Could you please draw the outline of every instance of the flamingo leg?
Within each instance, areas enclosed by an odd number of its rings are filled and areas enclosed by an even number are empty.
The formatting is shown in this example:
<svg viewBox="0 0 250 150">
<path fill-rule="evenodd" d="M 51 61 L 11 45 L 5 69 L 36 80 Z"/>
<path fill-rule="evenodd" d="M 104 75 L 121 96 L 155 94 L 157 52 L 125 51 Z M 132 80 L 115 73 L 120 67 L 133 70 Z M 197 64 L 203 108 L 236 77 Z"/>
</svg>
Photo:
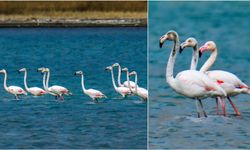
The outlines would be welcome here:
<svg viewBox="0 0 250 150">
<path fill-rule="evenodd" d="M 207 116 L 203 108 L 203 106 L 201 102 L 201 100 L 197 99 L 196 102 L 196 106 L 198 117 L 199 119 L 202 115 L 203 113 L 204 117 L 208 117 Z"/>
<path fill-rule="evenodd" d="M 15 95 L 15 99 L 18 100 L 19 100 L 18 95 Z"/>
<path fill-rule="evenodd" d="M 196 106 L 198 118 L 202 117 L 201 116 L 200 113 L 200 109 L 199 104 L 197 99 L 196 102 Z"/>
<path fill-rule="evenodd" d="M 218 100 L 218 98 L 216 98 L 216 114 L 219 115 Z"/>
<path fill-rule="evenodd" d="M 204 117 L 207 117 L 207 115 L 205 111 L 201 100 L 200 99 L 198 100 L 200 105 L 201 106 Z"/>
<path fill-rule="evenodd" d="M 227 97 L 228 100 L 232 106 L 237 116 L 240 116 L 240 112 L 238 110 L 236 106 L 232 101 L 230 98 L 231 97 Z"/>
<path fill-rule="evenodd" d="M 64 100 L 64 99 L 63 95 L 60 95 L 60 98 L 63 102 Z"/>
<path fill-rule="evenodd" d="M 225 104 L 225 100 L 220 98 L 219 96 L 218 99 L 222 108 L 223 112 L 223 115 L 226 116 L 226 111 Z"/>
</svg>

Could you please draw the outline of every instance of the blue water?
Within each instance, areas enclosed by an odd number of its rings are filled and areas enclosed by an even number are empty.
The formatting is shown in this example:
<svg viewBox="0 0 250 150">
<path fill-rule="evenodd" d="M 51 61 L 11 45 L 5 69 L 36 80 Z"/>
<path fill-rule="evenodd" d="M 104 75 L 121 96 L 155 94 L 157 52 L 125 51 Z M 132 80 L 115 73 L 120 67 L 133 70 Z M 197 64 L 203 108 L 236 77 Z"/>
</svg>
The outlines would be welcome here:
<svg viewBox="0 0 250 150">
<path fill-rule="evenodd" d="M 249 95 L 241 95 L 232 98 L 242 114 L 240 117 L 234 117 L 234 112 L 227 101 L 227 111 L 229 115 L 225 117 L 215 115 L 215 102 L 212 98 L 202 101 L 209 116 L 210 117 L 198 119 L 196 112 L 195 102 L 174 92 L 165 81 L 165 72 L 166 64 L 173 42 L 167 41 L 162 49 L 159 48 L 159 38 L 169 30 L 176 30 L 179 34 L 181 42 L 190 36 L 197 38 L 200 46 L 209 40 L 214 40 L 217 44 L 219 52 L 217 60 L 211 70 L 217 69 L 230 71 L 235 74 L 246 83 L 250 86 L 250 72 L 249 68 L 250 58 L 249 44 L 250 40 L 250 2 L 149 2 L 149 85 L 150 93 L 149 112 L 150 116 L 149 131 L 149 148 L 212 148 L 216 149 L 221 148 L 246 148 L 250 149 L 250 110 Z M 175 67 L 175 74 L 181 71 L 189 68 L 191 57 L 191 47 L 182 54 L 177 56 Z M 199 62 L 198 69 L 203 64 L 210 54 L 206 51 Z"/>
<path fill-rule="evenodd" d="M 0 53 L 1 59 L 0 68 L 5 68 L 8 72 L 8 85 L 17 85 L 23 87 L 23 74 L 18 74 L 17 70 L 23 67 L 28 68 L 28 85 L 42 87 L 42 75 L 36 71 L 38 67 L 48 67 L 51 71 L 50 85 L 60 85 L 69 89 L 74 94 L 71 96 L 66 96 L 64 102 L 57 101 L 50 95 L 35 98 L 30 95 L 21 97 L 19 101 L 15 100 L 13 95 L 7 94 L 3 88 L 3 75 L 0 76 L 0 148 L 146 148 L 147 142 L 147 104 L 142 102 L 138 97 L 131 97 L 121 100 L 118 94 L 116 94 L 111 83 L 111 79 L 110 72 L 104 71 L 105 67 L 118 61 L 123 67 L 128 67 L 131 71 L 135 69 L 139 75 L 139 85 L 146 88 L 147 82 L 147 56 L 146 43 L 147 37 L 146 28 L 120 28 L 115 28 L 8 28 L 0 29 Z M 73 75 L 76 70 L 83 70 L 85 77 L 86 88 L 92 88 L 97 89 L 106 94 L 109 98 L 105 100 L 101 100 L 99 104 L 95 104 L 91 102 L 90 98 L 83 94 L 80 83 L 80 78 Z M 122 81 L 126 78 L 123 74 Z"/>
</svg>

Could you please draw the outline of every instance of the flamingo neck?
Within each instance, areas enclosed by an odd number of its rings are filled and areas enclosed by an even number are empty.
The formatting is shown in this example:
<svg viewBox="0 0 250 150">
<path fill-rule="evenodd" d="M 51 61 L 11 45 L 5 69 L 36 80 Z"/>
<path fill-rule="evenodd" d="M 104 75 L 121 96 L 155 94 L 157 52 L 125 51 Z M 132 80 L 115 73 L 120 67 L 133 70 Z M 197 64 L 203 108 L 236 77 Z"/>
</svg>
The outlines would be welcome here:
<svg viewBox="0 0 250 150">
<path fill-rule="evenodd" d="M 216 47 L 213 52 L 212 52 L 210 56 L 201 68 L 200 71 L 203 72 L 207 72 L 209 69 L 214 63 L 217 57 L 218 52 Z"/>
<path fill-rule="evenodd" d="M 137 80 L 137 74 L 135 74 L 135 93 L 137 93 L 137 82 L 138 78 Z"/>
<path fill-rule="evenodd" d="M 4 88 L 7 92 L 8 91 L 7 82 L 7 72 L 5 72 L 4 75 Z"/>
<path fill-rule="evenodd" d="M 29 89 L 27 85 L 27 71 L 24 71 L 24 85 L 26 90 L 29 91 Z"/>
<path fill-rule="evenodd" d="M 119 64 L 118 69 L 118 85 L 121 86 L 122 86 L 121 81 L 121 66 Z"/>
<path fill-rule="evenodd" d="M 117 87 L 115 83 L 114 78 L 113 69 L 111 69 L 112 82 L 114 88 L 117 89 Z"/>
<path fill-rule="evenodd" d="M 50 72 L 49 70 L 47 73 L 47 77 L 45 87 L 46 90 L 48 91 L 49 84 Z"/>
<path fill-rule="evenodd" d="M 84 84 L 84 75 L 81 75 L 81 82 L 82 88 L 85 93 L 86 90 Z"/>
<path fill-rule="evenodd" d="M 128 70 L 126 75 L 128 76 L 126 76 L 128 84 L 128 87 L 131 92 L 132 90 L 130 83 L 129 74 L 129 73 Z"/>
<path fill-rule="evenodd" d="M 199 56 L 199 52 L 197 43 L 193 48 L 192 60 L 191 61 L 190 70 L 196 70 L 198 62 Z"/>
<path fill-rule="evenodd" d="M 167 63 L 166 74 L 166 80 L 169 85 L 173 88 L 175 89 L 176 85 L 175 84 L 175 80 L 173 76 L 173 71 L 176 58 L 178 49 L 179 49 L 179 46 L 180 44 L 178 35 L 177 34 L 176 40 L 174 42 L 174 46 L 171 52 Z"/>
<path fill-rule="evenodd" d="M 43 76 L 43 86 L 46 91 L 46 82 L 45 84 L 46 77 L 46 73 L 44 73 Z"/>
</svg>

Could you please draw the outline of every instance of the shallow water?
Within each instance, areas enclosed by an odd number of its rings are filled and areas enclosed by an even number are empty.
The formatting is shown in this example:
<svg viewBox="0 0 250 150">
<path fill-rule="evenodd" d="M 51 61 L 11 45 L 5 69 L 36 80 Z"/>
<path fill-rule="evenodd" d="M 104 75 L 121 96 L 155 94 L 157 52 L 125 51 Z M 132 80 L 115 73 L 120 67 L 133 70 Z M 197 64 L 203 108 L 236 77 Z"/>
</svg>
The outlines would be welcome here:
<svg viewBox="0 0 250 150">
<path fill-rule="evenodd" d="M 176 30 L 179 34 L 181 42 L 191 36 L 195 37 L 198 41 L 200 45 L 209 40 L 214 40 L 217 44 L 219 54 L 216 62 L 212 69 L 226 70 L 236 74 L 241 79 L 250 86 L 250 69 L 249 71 L 250 54 L 249 50 L 250 32 L 249 28 L 250 22 L 250 2 L 149 2 L 149 79 L 150 99 L 149 106 L 150 110 L 149 137 L 149 144 L 150 148 L 241 148 L 250 148 L 250 131 L 249 127 L 250 119 L 250 105 L 249 101 L 250 97 L 247 95 L 242 95 L 232 98 L 241 112 L 242 116 L 236 117 L 229 103 L 227 101 L 227 112 L 230 114 L 226 117 L 219 116 L 215 114 L 215 101 L 211 99 L 204 100 L 203 103 L 208 114 L 208 118 L 197 118 L 195 102 L 176 93 L 167 85 L 165 78 L 165 73 L 166 63 L 173 43 L 168 41 L 161 50 L 159 47 L 159 38 L 169 30 Z M 191 47 L 180 55 L 177 56 L 175 67 L 175 74 L 181 71 L 189 68 L 191 57 Z M 198 69 L 203 64 L 211 53 L 205 52 L 199 62 Z"/>
<path fill-rule="evenodd" d="M 122 100 L 115 92 L 112 86 L 110 73 L 105 71 L 105 67 L 118 61 L 124 67 L 128 67 L 131 71 L 136 70 L 139 77 L 139 85 L 143 87 L 147 86 L 146 65 L 146 28 L 6 28 L 0 30 L 0 50 L 1 59 L 0 68 L 5 68 L 8 72 L 8 85 L 17 85 L 23 87 L 23 74 L 18 74 L 17 70 L 23 67 L 28 68 L 28 85 L 42 87 L 42 75 L 35 70 L 41 66 L 49 67 L 51 71 L 50 85 L 61 85 L 69 89 L 74 94 L 71 96 L 65 96 L 65 102 L 57 101 L 53 96 L 47 95 L 42 97 L 22 96 L 20 101 L 14 100 L 13 95 L 7 94 L 2 86 L 0 86 L 0 148 L 146 148 L 147 136 L 146 122 L 147 118 L 146 103 L 142 103 L 138 97 L 132 96 Z M 98 104 L 91 102 L 90 98 L 83 94 L 82 91 L 79 77 L 74 76 L 74 72 L 81 69 L 85 74 L 85 84 L 86 88 L 93 88 L 101 91 L 108 96 L 108 99 L 102 100 Z M 1 74 L 0 81 L 4 81 Z M 126 78 L 123 74 L 123 80 Z"/>
</svg>

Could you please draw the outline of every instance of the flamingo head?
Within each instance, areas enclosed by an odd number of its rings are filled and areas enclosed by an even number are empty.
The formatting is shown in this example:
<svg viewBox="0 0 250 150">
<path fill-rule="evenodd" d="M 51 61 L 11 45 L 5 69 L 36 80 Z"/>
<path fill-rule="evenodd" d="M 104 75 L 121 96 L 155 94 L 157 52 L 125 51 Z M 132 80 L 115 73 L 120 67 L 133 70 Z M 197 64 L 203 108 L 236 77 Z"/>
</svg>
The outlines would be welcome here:
<svg viewBox="0 0 250 150">
<path fill-rule="evenodd" d="M 137 75 L 136 71 L 133 71 L 129 73 L 129 76 L 133 75 Z"/>
<path fill-rule="evenodd" d="M 42 70 L 46 68 L 42 67 L 40 68 L 39 69 L 38 67 L 37 72 L 42 72 Z"/>
<path fill-rule="evenodd" d="M 23 68 L 19 70 L 19 73 L 27 71 L 26 70 L 26 68 Z"/>
<path fill-rule="evenodd" d="M 183 50 L 187 47 L 193 47 L 193 48 L 197 46 L 197 42 L 198 43 L 196 39 L 192 37 L 189 38 L 184 41 L 186 42 L 181 43 L 179 52 L 182 53 Z"/>
<path fill-rule="evenodd" d="M 214 51 L 216 49 L 216 45 L 214 41 L 209 41 L 207 42 L 202 46 L 199 48 L 199 57 L 201 57 L 203 52 L 206 51 Z"/>
<path fill-rule="evenodd" d="M 126 67 L 122 69 L 122 72 L 128 72 L 128 68 Z"/>
<path fill-rule="evenodd" d="M 111 71 L 112 70 L 112 66 L 109 66 L 104 69 L 107 70 Z"/>
<path fill-rule="evenodd" d="M 176 32 L 172 30 L 169 31 L 164 35 L 160 38 L 159 43 L 160 48 L 162 48 L 163 45 L 166 40 L 168 40 L 172 41 L 176 40 L 178 36 L 177 32 Z"/>
<path fill-rule="evenodd" d="M 114 63 L 112 66 L 112 67 L 116 67 L 120 66 L 119 63 Z"/>
<path fill-rule="evenodd" d="M 0 69 L 0 73 L 4 73 L 5 75 L 6 71 L 7 70 L 3 69 L 1 71 Z"/>
<path fill-rule="evenodd" d="M 76 71 L 74 75 L 83 75 L 85 74 L 81 71 Z"/>
</svg>

